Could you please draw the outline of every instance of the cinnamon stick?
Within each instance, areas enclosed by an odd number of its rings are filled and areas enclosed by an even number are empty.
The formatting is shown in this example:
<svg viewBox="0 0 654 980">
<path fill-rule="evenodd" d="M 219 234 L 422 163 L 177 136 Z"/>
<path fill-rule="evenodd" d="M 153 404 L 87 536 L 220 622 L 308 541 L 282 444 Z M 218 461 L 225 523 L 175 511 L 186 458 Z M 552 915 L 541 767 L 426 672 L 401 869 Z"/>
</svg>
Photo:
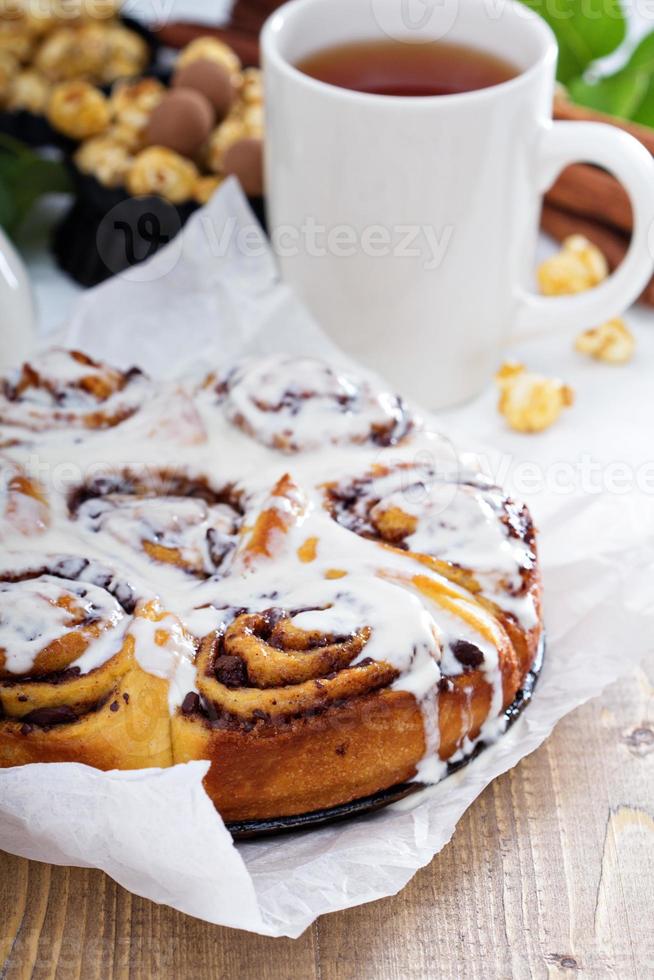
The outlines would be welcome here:
<svg viewBox="0 0 654 980">
<path fill-rule="evenodd" d="M 574 214 L 546 203 L 543 208 L 541 218 L 541 229 L 560 242 L 570 235 L 582 234 L 592 242 L 604 253 L 611 271 L 620 264 L 628 248 L 629 240 L 627 236 L 592 219 Z M 648 284 L 640 297 L 640 301 L 654 307 L 654 277 Z"/>
<path fill-rule="evenodd" d="M 566 168 L 544 197 L 548 203 L 572 212 L 604 222 L 626 233 L 630 233 L 633 228 L 633 222 L 631 204 L 628 195 L 621 184 L 611 175 L 597 167 L 584 164 L 575 164 Z"/>
</svg>

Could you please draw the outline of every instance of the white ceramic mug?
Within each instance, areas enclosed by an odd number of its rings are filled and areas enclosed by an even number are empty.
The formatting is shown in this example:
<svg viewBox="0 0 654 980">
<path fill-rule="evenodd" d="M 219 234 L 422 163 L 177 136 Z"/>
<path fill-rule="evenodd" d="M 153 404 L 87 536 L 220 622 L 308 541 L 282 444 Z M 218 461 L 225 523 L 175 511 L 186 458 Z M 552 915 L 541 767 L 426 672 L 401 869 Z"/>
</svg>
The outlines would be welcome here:
<svg viewBox="0 0 654 980">
<path fill-rule="evenodd" d="M 410 0 L 292 0 L 268 18 L 262 37 L 267 112 L 266 175 L 269 222 L 283 275 L 341 347 L 383 374 L 400 389 L 433 408 L 452 405 L 478 394 L 497 366 L 502 345 L 529 330 L 559 326 L 585 328 L 624 311 L 646 284 L 654 265 L 647 240 L 654 218 L 654 160 L 636 140 L 609 125 L 551 121 L 556 58 L 555 37 L 542 19 L 514 0 L 421 0 L 422 19 L 409 16 Z M 541 196 L 565 165 L 584 160 L 609 169 L 622 181 L 633 203 L 634 229 L 631 246 L 620 268 L 597 288 L 578 296 L 542 298 L 531 291 Z M 331 44 L 389 37 L 415 42 L 438 39 L 477 47 L 514 63 L 520 74 L 508 81 L 482 90 L 444 96 L 405 97 L 364 94 L 326 84 L 305 75 L 294 66 L 302 58 Z"/>
</svg>

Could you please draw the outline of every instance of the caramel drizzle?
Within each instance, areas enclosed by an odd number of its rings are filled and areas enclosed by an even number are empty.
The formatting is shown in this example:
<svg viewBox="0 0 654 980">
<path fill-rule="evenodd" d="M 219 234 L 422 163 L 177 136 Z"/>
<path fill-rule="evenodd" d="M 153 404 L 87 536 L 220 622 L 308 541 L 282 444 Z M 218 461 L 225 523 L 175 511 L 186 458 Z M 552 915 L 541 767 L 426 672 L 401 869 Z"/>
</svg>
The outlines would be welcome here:
<svg viewBox="0 0 654 980">
<path fill-rule="evenodd" d="M 46 530 L 50 520 L 49 507 L 44 491 L 38 483 L 32 479 L 13 461 L 0 457 L 0 482 L 3 478 L 2 470 L 6 471 L 6 502 L 4 517 L 10 529 L 26 535 L 41 533 Z M 2 536 L 2 528 L 0 524 L 0 539 Z"/>
<path fill-rule="evenodd" d="M 288 473 L 278 480 L 274 487 L 267 505 L 259 514 L 252 528 L 244 528 L 245 538 L 236 555 L 234 565 L 235 570 L 253 570 L 262 560 L 274 558 L 282 549 L 289 530 L 300 523 L 307 511 L 307 503 L 304 493 Z"/>
</svg>

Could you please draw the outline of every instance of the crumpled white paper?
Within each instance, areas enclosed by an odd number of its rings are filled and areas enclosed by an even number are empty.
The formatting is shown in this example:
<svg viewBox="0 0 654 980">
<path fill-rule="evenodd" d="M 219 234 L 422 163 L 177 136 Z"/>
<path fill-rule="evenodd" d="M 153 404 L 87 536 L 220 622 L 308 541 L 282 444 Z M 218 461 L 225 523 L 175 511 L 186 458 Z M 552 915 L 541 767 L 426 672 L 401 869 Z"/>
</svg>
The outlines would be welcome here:
<svg viewBox="0 0 654 980">
<path fill-rule="evenodd" d="M 102 773 L 77 764 L 33 765 L 0 772 L 0 847 L 23 856 L 54 863 L 99 867 L 131 891 L 209 921 L 271 935 L 297 936 L 321 914 L 394 894 L 448 842 L 461 815 L 488 783 L 537 747 L 560 718 L 637 664 L 651 647 L 654 634 L 654 475 L 651 446 L 652 410 L 650 366 L 654 360 L 654 331 L 638 330 L 639 361 L 623 369 L 584 362 L 570 352 L 570 339 L 560 335 L 528 345 L 520 352 L 531 366 L 563 373 L 577 387 L 578 403 L 550 432 L 530 439 L 506 432 L 492 405 L 493 393 L 438 421 L 461 449 L 490 438 L 502 450 L 486 454 L 487 468 L 527 500 L 539 526 L 546 599 L 547 657 L 533 702 L 508 734 L 471 764 L 429 791 L 418 803 L 415 798 L 371 816 L 317 830 L 235 846 L 200 784 L 208 764 L 199 762 L 164 770 Z M 273 260 L 236 184 L 229 181 L 175 242 L 130 277 L 118 278 L 86 294 L 59 340 L 126 367 L 136 362 L 158 375 L 174 375 L 197 363 L 226 358 L 242 352 L 285 350 L 333 355 L 335 350 L 276 276 Z"/>
</svg>

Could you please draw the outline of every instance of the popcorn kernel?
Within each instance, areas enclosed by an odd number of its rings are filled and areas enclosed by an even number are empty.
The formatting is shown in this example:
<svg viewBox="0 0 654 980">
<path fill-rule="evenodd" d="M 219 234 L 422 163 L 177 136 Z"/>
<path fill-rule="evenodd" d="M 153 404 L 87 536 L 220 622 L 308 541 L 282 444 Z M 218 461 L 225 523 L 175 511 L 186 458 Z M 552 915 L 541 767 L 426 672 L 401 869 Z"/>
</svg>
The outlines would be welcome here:
<svg viewBox="0 0 654 980">
<path fill-rule="evenodd" d="M 542 294 L 551 296 L 575 294 L 594 287 L 607 277 L 609 270 L 606 259 L 601 251 L 582 235 L 574 235 L 565 239 L 561 251 L 542 263 L 537 271 L 539 287 Z"/>
<path fill-rule="evenodd" d="M 558 379 L 545 377 L 528 371 L 523 364 L 515 362 L 505 362 L 496 375 L 496 381 L 500 390 L 498 410 L 505 418 L 510 427 L 517 431 L 527 433 L 539 432 L 545 430 L 557 420 L 563 409 L 572 405 L 574 400 L 574 394 L 571 388 Z"/>
<path fill-rule="evenodd" d="M 579 334 L 575 342 L 575 349 L 596 359 L 607 363 L 618 364 L 625 363 L 631 359 L 635 350 L 635 338 L 625 323 L 621 318 L 614 318 L 594 328 L 589 329 Z"/>
</svg>

